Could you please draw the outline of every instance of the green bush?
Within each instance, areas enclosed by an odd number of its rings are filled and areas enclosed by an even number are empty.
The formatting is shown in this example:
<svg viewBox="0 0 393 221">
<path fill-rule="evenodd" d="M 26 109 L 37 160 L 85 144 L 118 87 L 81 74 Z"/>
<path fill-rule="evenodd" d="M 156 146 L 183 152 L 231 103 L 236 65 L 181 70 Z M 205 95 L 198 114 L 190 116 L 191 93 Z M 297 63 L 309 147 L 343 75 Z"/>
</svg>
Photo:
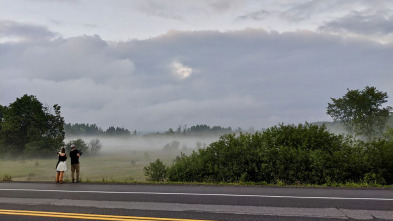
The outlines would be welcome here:
<svg viewBox="0 0 393 221">
<path fill-rule="evenodd" d="M 371 180 L 378 184 L 393 184 L 393 139 L 380 139 L 378 140 L 374 140 L 365 144 L 365 160 L 367 163 L 367 172 L 364 177 L 366 183 Z"/>
<path fill-rule="evenodd" d="M 154 162 L 150 162 L 149 166 L 144 167 L 144 173 L 147 178 L 148 181 L 158 182 L 162 182 L 166 179 L 167 175 L 167 168 L 160 159 L 158 159 Z"/>
<path fill-rule="evenodd" d="M 323 126 L 312 125 L 307 123 L 296 125 L 280 125 L 272 127 L 262 132 L 239 134 L 229 134 L 221 136 L 219 140 L 211 144 L 205 149 L 200 149 L 188 156 L 183 154 L 177 157 L 173 164 L 168 168 L 168 177 L 170 181 L 185 182 L 242 182 L 296 184 L 328 184 L 353 182 L 357 183 L 368 182 L 375 184 L 393 184 L 393 141 L 385 139 L 366 143 L 331 133 Z"/>
</svg>

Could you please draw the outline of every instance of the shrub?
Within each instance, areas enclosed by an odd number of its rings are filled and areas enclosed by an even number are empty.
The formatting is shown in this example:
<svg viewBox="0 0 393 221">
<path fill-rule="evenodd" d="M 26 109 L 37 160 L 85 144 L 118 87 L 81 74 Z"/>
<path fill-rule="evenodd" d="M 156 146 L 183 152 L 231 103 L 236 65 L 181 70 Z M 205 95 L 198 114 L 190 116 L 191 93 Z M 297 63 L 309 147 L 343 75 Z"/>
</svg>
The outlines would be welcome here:
<svg viewBox="0 0 393 221">
<path fill-rule="evenodd" d="M 366 143 L 331 133 L 323 126 L 312 125 L 307 123 L 296 125 L 280 125 L 269 128 L 263 132 L 232 134 L 222 135 L 218 141 L 210 144 L 207 148 L 196 151 L 188 156 L 181 154 L 168 169 L 168 177 L 170 181 L 191 182 L 243 182 L 266 183 L 297 184 L 326 184 L 356 182 L 369 182 L 375 184 L 393 184 L 393 139 L 378 140 Z"/>
<path fill-rule="evenodd" d="M 150 162 L 149 166 L 144 167 L 144 173 L 147 178 L 148 181 L 159 182 L 161 182 L 165 180 L 167 176 L 167 168 L 160 159 L 158 159 L 154 162 Z"/>
</svg>

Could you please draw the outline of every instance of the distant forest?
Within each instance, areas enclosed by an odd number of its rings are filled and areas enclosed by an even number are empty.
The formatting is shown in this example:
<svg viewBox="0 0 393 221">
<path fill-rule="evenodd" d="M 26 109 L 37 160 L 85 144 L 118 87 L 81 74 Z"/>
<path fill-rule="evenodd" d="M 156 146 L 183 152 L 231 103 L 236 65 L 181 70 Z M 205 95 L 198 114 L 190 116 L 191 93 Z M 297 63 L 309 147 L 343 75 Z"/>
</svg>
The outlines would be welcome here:
<svg viewBox="0 0 393 221">
<path fill-rule="evenodd" d="M 127 129 L 121 127 L 117 127 L 111 126 L 105 130 L 95 124 L 76 123 L 76 124 L 67 123 L 63 125 L 66 136 L 128 136 L 132 136 L 141 135 L 142 133 L 135 130 L 131 132 Z M 144 134 L 143 135 L 149 136 L 166 135 L 174 136 L 181 135 L 179 136 L 188 135 L 219 135 L 226 134 L 234 132 L 230 127 L 227 128 L 219 126 L 211 126 L 204 124 L 188 127 L 185 125 L 179 125 L 175 130 L 171 128 L 166 131 L 161 133 L 159 132 Z M 241 131 L 240 127 L 237 130 Z"/>
<path fill-rule="evenodd" d="M 128 129 L 117 127 L 112 126 L 105 130 L 99 127 L 95 124 L 91 124 L 77 123 L 75 124 L 68 123 L 64 124 L 64 129 L 66 136 L 96 136 L 101 135 L 118 136 L 131 135 L 131 133 Z"/>
<path fill-rule="evenodd" d="M 254 132 L 259 130 L 249 129 L 245 130 L 240 127 L 234 130 L 231 127 L 211 126 L 204 124 L 199 124 L 194 126 L 188 127 L 185 125 L 180 125 L 175 129 L 170 128 L 164 132 L 160 132 L 142 133 L 135 130 L 131 132 L 130 130 L 121 127 L 117 127 L 111 126 L 105 130 L 95 124 L 75 123 L 76 124 L 67 123 L 63 125 L 66 136 L 132 136 L 140 135 L 149 136 L 166 136 L 164 135 L 173 136 L 195 136 L 216 135 L 220 135 L 233 133 L 248 132 Z M 345 134 L 346 132 L 345 125 L 340 122 L 332 122 L 324 121 L 322 122 L 314 122 L 309 124 L 311 124 L 320 126 L 325 125 L 328 131 L 338 134 Z M 387 124 L 388 127 L 393 128 L 393 114 L 389 120 Z M 265 131 L 262 127 L 259 131 Z"/>
</svg>

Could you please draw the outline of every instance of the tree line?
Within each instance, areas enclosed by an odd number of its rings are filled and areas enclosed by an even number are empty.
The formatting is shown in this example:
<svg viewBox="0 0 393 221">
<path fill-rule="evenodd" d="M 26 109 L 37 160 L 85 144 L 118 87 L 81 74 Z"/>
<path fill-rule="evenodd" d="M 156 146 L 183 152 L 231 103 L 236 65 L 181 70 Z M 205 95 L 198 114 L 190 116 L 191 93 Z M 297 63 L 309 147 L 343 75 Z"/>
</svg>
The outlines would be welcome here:
<svg viewBox="0 0 393 221">
<path fill-rule="evenodd" d="M 67 123 L 64 125 L 64 129 L 66 136 L 132 136 L 141 135 L 141 133 L 134 130 L 132 133 L 127 129 L 121 127 L 117 127 L 111 126 L 105 130 L 95 124 L 75 123 L 76 124 Z M 170 128 L 166 131 L 162 133 L 157 132 L 153 133 L 144 134 L 143 136 L 199 136 L 213 135 L 230 133 L 234 132 L 231 127 L 211 126 L 204 124 L 198 124 L 188 128 L 187 125 L 179 125 L 176 130 Z M 242 129 L 238 127 L 237 131 L 242 131 Z"/>
<path fill-rule="evenodd" d="M 145 136 L 201 136 L 220 135 L 234 132 L 231 127 L 212 126 L 205 124 L 198 124 L 193 126 L 189 127 L 186 125 L 179 125 L 176 129 L 170 128 L 166 131 L 162 133 L 157 132 L 155 133 L 146 134 Z M 238 131 L 241 131 L 241 128 L 238 128 Z"/>
<path fill-rule="evenodd" d="M 111 126 L 108 129 L 104 130 L 95 124 L 75 123 L 76 124 L 67 123 L 65 124 L 64 125 L 64 129 L 66 136 L 118 136 L 127 136 L 131 135 L 131 132 L 127 129 L 121 127 L 117 127 Z"/>
</svg>

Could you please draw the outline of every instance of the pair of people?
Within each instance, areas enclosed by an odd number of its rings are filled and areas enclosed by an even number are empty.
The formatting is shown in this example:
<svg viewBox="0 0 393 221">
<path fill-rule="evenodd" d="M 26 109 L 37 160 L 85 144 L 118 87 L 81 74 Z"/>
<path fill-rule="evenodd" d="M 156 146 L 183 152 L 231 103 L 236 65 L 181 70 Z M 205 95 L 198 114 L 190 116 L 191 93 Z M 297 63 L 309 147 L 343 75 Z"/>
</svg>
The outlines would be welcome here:
<svg viewBox="0 0 393 221">
<path fill-rule="evenodd" d="M 71 147 L 70 155 L 71 159 L 71 171 L 72 183 L 77 182 L 79 182 L 79 177 L 80 167 L 79 158 L 81 154 L 76 148 L 74 144 Z M 58 154 L 58 162 L 56 168 L 57 172 L 56 177 L 56 183 L 63 183 L 63 177 L 64 173 L 67 169 L 66 162 L 67 158 L 67 154 L 65 153 L 65 149 L 63 146 Z M 74 176 L 76 171 L 76 179 L 75 181 Z"/>
</svg>

